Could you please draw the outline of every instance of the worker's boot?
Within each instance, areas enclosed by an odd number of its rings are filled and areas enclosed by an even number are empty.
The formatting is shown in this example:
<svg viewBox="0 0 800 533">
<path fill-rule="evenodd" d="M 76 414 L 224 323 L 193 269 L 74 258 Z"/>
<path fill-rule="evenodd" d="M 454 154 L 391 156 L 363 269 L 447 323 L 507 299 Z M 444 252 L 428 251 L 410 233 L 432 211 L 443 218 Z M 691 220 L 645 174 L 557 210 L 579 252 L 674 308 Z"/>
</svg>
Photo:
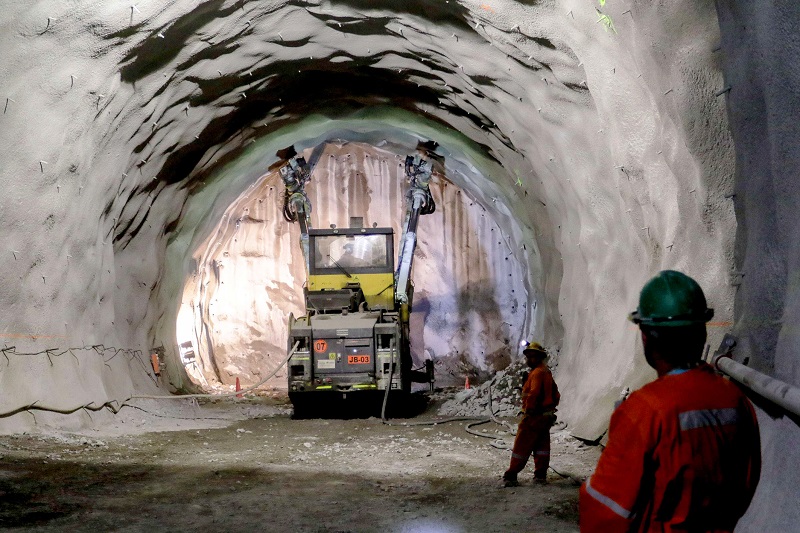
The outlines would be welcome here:
<svg viewBox="0 0 800 533">
<path fill-rule="evenodd" d="M 546 477 L 534 477 L 534 484 L 539 485 L 545 485 L 547 484 L 547 480 Z"/>
<path fill-rule="evenodd" d="M 520 486 L 516 474 L 505 473 L 503 476 L 504 487 L 515 487 Z"/>
</svg>

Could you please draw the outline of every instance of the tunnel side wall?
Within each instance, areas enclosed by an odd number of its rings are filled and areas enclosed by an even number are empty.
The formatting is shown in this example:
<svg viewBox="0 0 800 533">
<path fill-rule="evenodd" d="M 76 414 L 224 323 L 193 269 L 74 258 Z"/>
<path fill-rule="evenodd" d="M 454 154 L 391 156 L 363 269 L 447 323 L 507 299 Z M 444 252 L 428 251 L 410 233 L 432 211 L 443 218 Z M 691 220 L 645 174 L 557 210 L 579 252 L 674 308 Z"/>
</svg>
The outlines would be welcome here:
<svg viewBox="0 0 800 533">
<path fill-rule="evenodd" d="M 715 345 L 732 320 L 733 289 L 729 278 L 736 222 L 730 197 L 734 182 L 733 145 L 725 117 L 724 100 L 714 95 L 722 80 L 718 52 L 719 32 L 713 2 L 694 2 L 639 2 L 630 6 L 608 2 L 602 12 L 613 21 L 614 30 L 604 31 L 594 15 L 594 34 L 569 33 L 570 45 L 584 66 L 598 122 L 573 126 L 566 153 L 577 159 L 575 139 L 588 134 L 602 150 L 592 154 L 590 164 L 573 163 L 548 189 L 548 193 L 567 180 L 563 203 L 552 196 L 545 197 L 563 209 L 555 219 L 553 230 L 564 267 L 556 308 L 566 330 L 555 376 L 563 393 L 560 410 L 573 435 L 594 441 L 606 431 L 613 402 L 626 387 L 634 390 L 657 377 L 644 360 L 637 328 L 625 318 L 636 306 L 641 286 L 661 269 L 677 269 L 698 280 L 716 314 L 709 330 L 709 342 Z M 587 15 L 580 2 L 568 2 L 578 20 Z"/>
<path fill-rule="evenodd" d="M 800 4 L 789 1 L 755 3 L 742 0 L 718 0 L 717 5 L 721 28 L 729 114 L 737 155 L 736 208 L 738 224 L 735 281 L 739 284 L 735 302 L 736 359 L 760 371 L 796 386 L 800 385 L 800 337 L 797 325 L 800 321 L 800 232 L 797 207 L 800 202 L 800 122 L 800 62 L 800 43 L 797 39 L 797 27 L 800 22 Z M 793 531 L 800 522 L 797 481 L 800 470 L 800 426 L 796 420 L 771 411 L 767 404 L 759 411 L 763 457 L 762 475 L 754 502 L 736 531 Z"/>
<path fill-rule="evenodd" d="M 593 439 L 605 432 L 613 401 L 625 387 L 633 388 L 654 377 L 637 351 L 636 330 L 625 320 L 645 280 L 663 268 L 679 268 L 698 278 L 723 321 L 730 301 L 728 249 L 734 227 L 732 202 L 724 199 L 733 174 L 722 98 L 713 97 L 721 76 L 712 49 L 720 39 L 712 0 L 638 3 L 629 10 L 620 2 L 607 2 L 602 13 L 614 21 L 614 31 L 598 23 L 598 3 L 575 0 L 560 2 L 426 2 L 362 3 L 178 2 L 132 6 L 89 0 L 65 4 L 44 0 L 10 6 L 0 23 L 0 76 L 6 107 L 0 117 L 2 155 L 0 221 L 7 242 L 0 299 L 6 312 L 1 329 L 21 353 L 10 353 L 2 379 L 17 389 L 0 400 L 7 411 L 52 399 L 61 405 L 90 391 L 96 403 L 155 386 L 147 366 L 148 351 L 164 346 L 169 369 L 176 367 L 175 338 L 163 324 L 173 323 L 185 277 L 192 275 L 189 243 L 201 241 L 239 194 L 263 173 L 276 149 L 297 142 L 298 122 L 343 119 L 388 103 L 414 117 L 437 124 L 426 137 L 439 140 L 453 131 L 468 138 L 496 169 L 470 191 L 477 202 L 492 211 L 502 230 L 526 247 L 537 330 L 515 333 L 535 335 L 557 354 L 556 376 L 564 396 L 560 413 L 576 434 Z M 110 351 L 90 365 L 62 350 Z M 70 365 L 79 376 L 96 367 L 108 376 L 77 381 L 58 365 Z M 112 350 L 131 349 L 128 360 Z"/>
</svg>

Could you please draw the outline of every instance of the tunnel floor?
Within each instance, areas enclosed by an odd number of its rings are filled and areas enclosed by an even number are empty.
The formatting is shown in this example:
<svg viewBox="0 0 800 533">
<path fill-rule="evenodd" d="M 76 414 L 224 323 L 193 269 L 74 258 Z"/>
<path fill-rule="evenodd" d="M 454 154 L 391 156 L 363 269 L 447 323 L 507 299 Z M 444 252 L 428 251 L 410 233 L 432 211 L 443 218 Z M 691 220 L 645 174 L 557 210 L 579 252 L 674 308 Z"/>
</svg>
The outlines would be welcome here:
<svg viewBox="0 0 800 533">
<path fill-rule="evenodd" d="M 26 435 L 0 436 L 0 527 L 15 531 L 198 531 L 203 530 L 343 532 L 370 531 L 414 532 L 509 531 L 577 531 L 577 485 L 551 471 L 548 486 L 533 485 L 530 467 L 520 477 L 521 487 L 501 489 L 500 476 L 507 465 L 510 453 L 487 445 L 492 441 L 467 434 L 462 423 L 409 427 L 385 426 L 376 418 L 343 420 L 321 419 L 292 420 L 284 407 L 271 416 L 238 421 L 226 427 L 103 437 Z M 553 433 L 553 468 L 581 479 L 593 470 L 600 450 L 582 445 L 563 430 Z M 502 434 L 499 427 L 483 426 L 510 443 L 511 436 Z M 415 420 L 434 419 L 433 407 Z M 240 410 L 241 405 L 228 404 L 230 410 Z M 215 405 L 213 415 L 227 408 Z"/>
</svg>

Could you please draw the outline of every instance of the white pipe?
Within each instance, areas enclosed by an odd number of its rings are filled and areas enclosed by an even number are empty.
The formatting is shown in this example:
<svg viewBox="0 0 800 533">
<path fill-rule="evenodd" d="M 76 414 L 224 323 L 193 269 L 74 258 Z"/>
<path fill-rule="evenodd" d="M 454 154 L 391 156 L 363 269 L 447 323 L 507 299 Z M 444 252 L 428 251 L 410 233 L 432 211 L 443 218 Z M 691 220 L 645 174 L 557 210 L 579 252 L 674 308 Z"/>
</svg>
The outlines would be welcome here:
<svg viewBox="0 0 800 533">
<path fill-rule="evenodd" d="M 754 392 L 795 415 L 800 417 L 800 388 L 786 383 L 754 370 L 735 361 L 725 354 L 715 356 L 712 362 L 713 366 Z"/>
</svg>

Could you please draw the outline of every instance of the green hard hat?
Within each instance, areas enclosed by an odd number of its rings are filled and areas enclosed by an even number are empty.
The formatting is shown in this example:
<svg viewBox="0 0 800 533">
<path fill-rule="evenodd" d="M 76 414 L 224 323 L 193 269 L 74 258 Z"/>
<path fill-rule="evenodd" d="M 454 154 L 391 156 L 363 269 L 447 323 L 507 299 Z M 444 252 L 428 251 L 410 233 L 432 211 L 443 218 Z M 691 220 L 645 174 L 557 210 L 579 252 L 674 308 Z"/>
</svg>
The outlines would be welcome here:
<svg viewBox="0 0 800 533">
<path fill-rule="evenodd" d="M 644 286 L 640 294 L 639 307 L 628 316 L 633 323 L 649 326 L 679 327 L 707 323 L 713 316 L 713 309 L 708 308 L 702 289 L 694 279 L 680 272 L 669 270 L 662 271 Z"/>
</svg>

